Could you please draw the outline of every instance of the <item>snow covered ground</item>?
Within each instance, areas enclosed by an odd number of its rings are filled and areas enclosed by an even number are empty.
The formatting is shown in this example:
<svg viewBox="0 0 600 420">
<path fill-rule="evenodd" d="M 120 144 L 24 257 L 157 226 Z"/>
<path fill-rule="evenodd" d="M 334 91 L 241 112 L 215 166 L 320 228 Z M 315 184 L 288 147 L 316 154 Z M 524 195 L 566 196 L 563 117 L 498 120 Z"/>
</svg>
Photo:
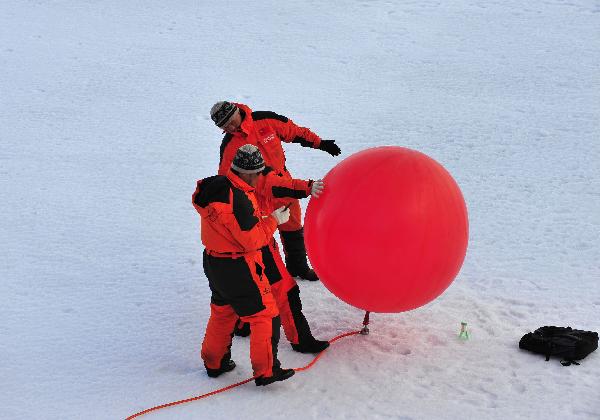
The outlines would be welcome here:
<svg viewBox="0 0 600 420">
<path fill-rule="evenodd" d="M 149 414 L 144 418 L 167 419 L 480 419 L 600 419 L 600 352 L 593 353 L 579 366 L 566 367 L 516 348 L 521 335 L 542 325 L 561 325 L 600 331 L 600 4 L 597 0 L 544 1 L 490 0 L 277 2 L 3 0 L 0 4 L 0 179 L 1 186 L 0 411 L 1 419 L 121 419 L 151 406 L 200 394 L 251 377 L 247 339 L 235 338 L 233 350 L 238 369 L 213 381 L 206 376 L 198 353 L 209 311 L 209 292 L 202 270 L 197 214 L 189 202 L 196 180 L 215 173 L 221 136 L 207 115 L 216 100 L 228 99 L 243 102 L 258 110 L 273 110 L 339 143 L 344 154 L 337 158 L 293 145 L 285 146 L 291 172 L 299 178 L 320 177 L 350 153 L 380 145 L 403 145 L 429 154 L 449 169 L 463 190 L 470 214 L 470 245 L 463 269 L 451 287 L 433 303 L 404 314 L 372 314 L 371 335 L 341 339 L 310 369 L 287 381 L 260 390 L 251 383 L 211 398 Z M 300 283 L 306 314 L 317 336 L 325 339 L 360 327 L 363 313 L 338 300 L 320 284 Z M 304 366 L 312 357 L 294 353 L 283 338 L 279 355 L 286 367 Z M 472 338 L 464 343 L 455 338 L 463 319 L 471 326 Z"/>
</svg>

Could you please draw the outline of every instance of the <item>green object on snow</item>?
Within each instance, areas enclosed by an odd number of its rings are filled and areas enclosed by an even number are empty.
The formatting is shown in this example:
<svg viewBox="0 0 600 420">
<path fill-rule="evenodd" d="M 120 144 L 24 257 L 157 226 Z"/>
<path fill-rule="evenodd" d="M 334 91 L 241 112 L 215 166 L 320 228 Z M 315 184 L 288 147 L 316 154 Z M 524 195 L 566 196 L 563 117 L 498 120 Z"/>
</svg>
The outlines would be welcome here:
<svg viewBox="0 0 600 420">
<path fill-rule="evenodd" d="M 461 329 L 459 333 L 458 338 L 464 340 L 468 340 L 469 338 L 469 333 L 467 327 L 467 323 L 465 322 L 461 322 Z"/>
</svg>

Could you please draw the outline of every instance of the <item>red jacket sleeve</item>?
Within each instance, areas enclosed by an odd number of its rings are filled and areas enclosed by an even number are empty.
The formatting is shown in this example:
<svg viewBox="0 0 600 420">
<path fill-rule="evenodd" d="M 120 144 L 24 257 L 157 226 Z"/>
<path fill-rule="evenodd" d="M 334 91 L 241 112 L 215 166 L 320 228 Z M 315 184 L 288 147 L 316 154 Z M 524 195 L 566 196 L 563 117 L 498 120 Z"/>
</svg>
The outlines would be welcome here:
<svg viewBox="0 0 600 420">
<path fill-rule="evenodd" d="M 298 126 L 291 120 L 287 118 L 287 122 L 276 120 L 273 121 L 273 125 L 278 135 L 284 142 L 291 143 L 298 143 L 304 147 L 318 148 L 321 141 L 320 137 L 307 128 Z"/>
<path fill-rule="evenodd" d="M 275 198 L 294 198 L 299 199 L 308 197 L 310 194 L 313 181 L 309 180 L 294 179 L 278 175 L 273 171 L 264 175 L 264 182 L 259 182 L 258 186 L 262 189 L 259 194 L 269 195 Z"/>
<path fill-rule="evenodd" d="M 242 191 L 234 188 L 232 191 L 231 201 L 232 217 L 226 218 L 224 222 L 237 242 L 246 250 L 256 250 L 268 244 L 271 240 L 274 233 L 277 228 L 277 221 L 274 216 L 262 217 L 261 213 L 256 202 L 254 202 Z"/>
<path fill-rule="evenodd" d="M 224 217 L 223 221 L 225 226 L 234 238 L 244 250 L 249 251 L 260 249 L 270 242 L 277 228 L 277 221 L 274 216 L 260 217 L 257 223 L 248 230 L 241 229 L 239 223 L 236 218 L 229 215 L 231 217 Z"/>
</svg>

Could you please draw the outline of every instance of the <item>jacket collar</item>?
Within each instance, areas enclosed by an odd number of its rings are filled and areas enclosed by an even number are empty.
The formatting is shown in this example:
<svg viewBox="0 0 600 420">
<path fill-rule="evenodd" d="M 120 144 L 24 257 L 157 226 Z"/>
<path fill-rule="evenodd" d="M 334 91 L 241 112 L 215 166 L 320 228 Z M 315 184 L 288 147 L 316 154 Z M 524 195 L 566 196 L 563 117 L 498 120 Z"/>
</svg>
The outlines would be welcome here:
<svg viewBox="0 0 600 420">
<path fill-rule="evenodd" d="M 243 119 L 240 128 L 243 133 L 247 135 L 250 133 L 253 126 L 252 111 L 247 105 L 239 103 L 234 104 L 240 109 Z"/>
<path fill-rule="evenodd" d="M 235 174 L 229 169 L 226 174 L 226 176 L 232 183 L 235 187 L 240 189 L 246 192 L 253 192 L 255 188 L 251 186 Z"/>
</svg>

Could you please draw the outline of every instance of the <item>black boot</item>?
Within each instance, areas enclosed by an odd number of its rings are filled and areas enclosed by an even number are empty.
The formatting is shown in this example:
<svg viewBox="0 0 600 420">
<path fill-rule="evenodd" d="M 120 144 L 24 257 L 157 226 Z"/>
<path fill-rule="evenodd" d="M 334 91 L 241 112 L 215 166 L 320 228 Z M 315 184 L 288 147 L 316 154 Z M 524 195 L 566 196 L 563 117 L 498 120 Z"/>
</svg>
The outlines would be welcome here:
<svg viewBox="0 0 600 420">
<path fill-rule="evenodd" d="M 287 295 L 290 308 L 298 334 L 298 344 L 291 344 L 292 348 L 296 351 L 303 353 L 319 353 L 329 346 L 329 342 L 317 340 L 313 337 L 310 327 L 302 311 L 302 303 L 300 297 L 300 290 L 297 284 L 293 288 L 288 291 Z"/>
<path fill-rule="evenodd" d="M 308 265 L 304 240 L 303 228 L 300 229 L 295 231 L 280 231 L 280 235 L 284 250 L 286 267 L 292 276 L 307 280 L 314 281 L 320 280 L 316 274 Z"/>
<path fill-rule="evenodd" d="M 304 274 L 298 275 L 299 278 L 310 281 L 319 281 L 319 277 L 318 276 L 313 269 L 308 269 Z"/>
<path fill-rule="evenodd" d="M 317 340 L 313 338 L 311 341 L 305 341 L 298 344 L 291 344 L 293 350 L 302 353 L 310 353 L 315 354 L 319 353 L 328 348 L 330 343 L 326 341 Z"/>
<path fill-rule="evenodd" d="M 287 369 L 277 368 L 273 367 L 273 376 L 266 377 L 262 376 L 255 379 L 255 384 L 258 386 L 263 386 L 268 385 L 274 382 L 286 380 L 295 374 L 295 371 L 292 369 Z"/>
<path fill-rule="evenodd" d="M 219 376 L 224 373 L 228 372 L 232 370 L 236 367 L 236 365 L 234 361 L 230 359 L 226 359 L 222 360 L 221 365 L 219 369 L 212 369 L 208 368 L 205 366 L 208 376 L 212 378 L 215 378 Z"/>
</svg>

